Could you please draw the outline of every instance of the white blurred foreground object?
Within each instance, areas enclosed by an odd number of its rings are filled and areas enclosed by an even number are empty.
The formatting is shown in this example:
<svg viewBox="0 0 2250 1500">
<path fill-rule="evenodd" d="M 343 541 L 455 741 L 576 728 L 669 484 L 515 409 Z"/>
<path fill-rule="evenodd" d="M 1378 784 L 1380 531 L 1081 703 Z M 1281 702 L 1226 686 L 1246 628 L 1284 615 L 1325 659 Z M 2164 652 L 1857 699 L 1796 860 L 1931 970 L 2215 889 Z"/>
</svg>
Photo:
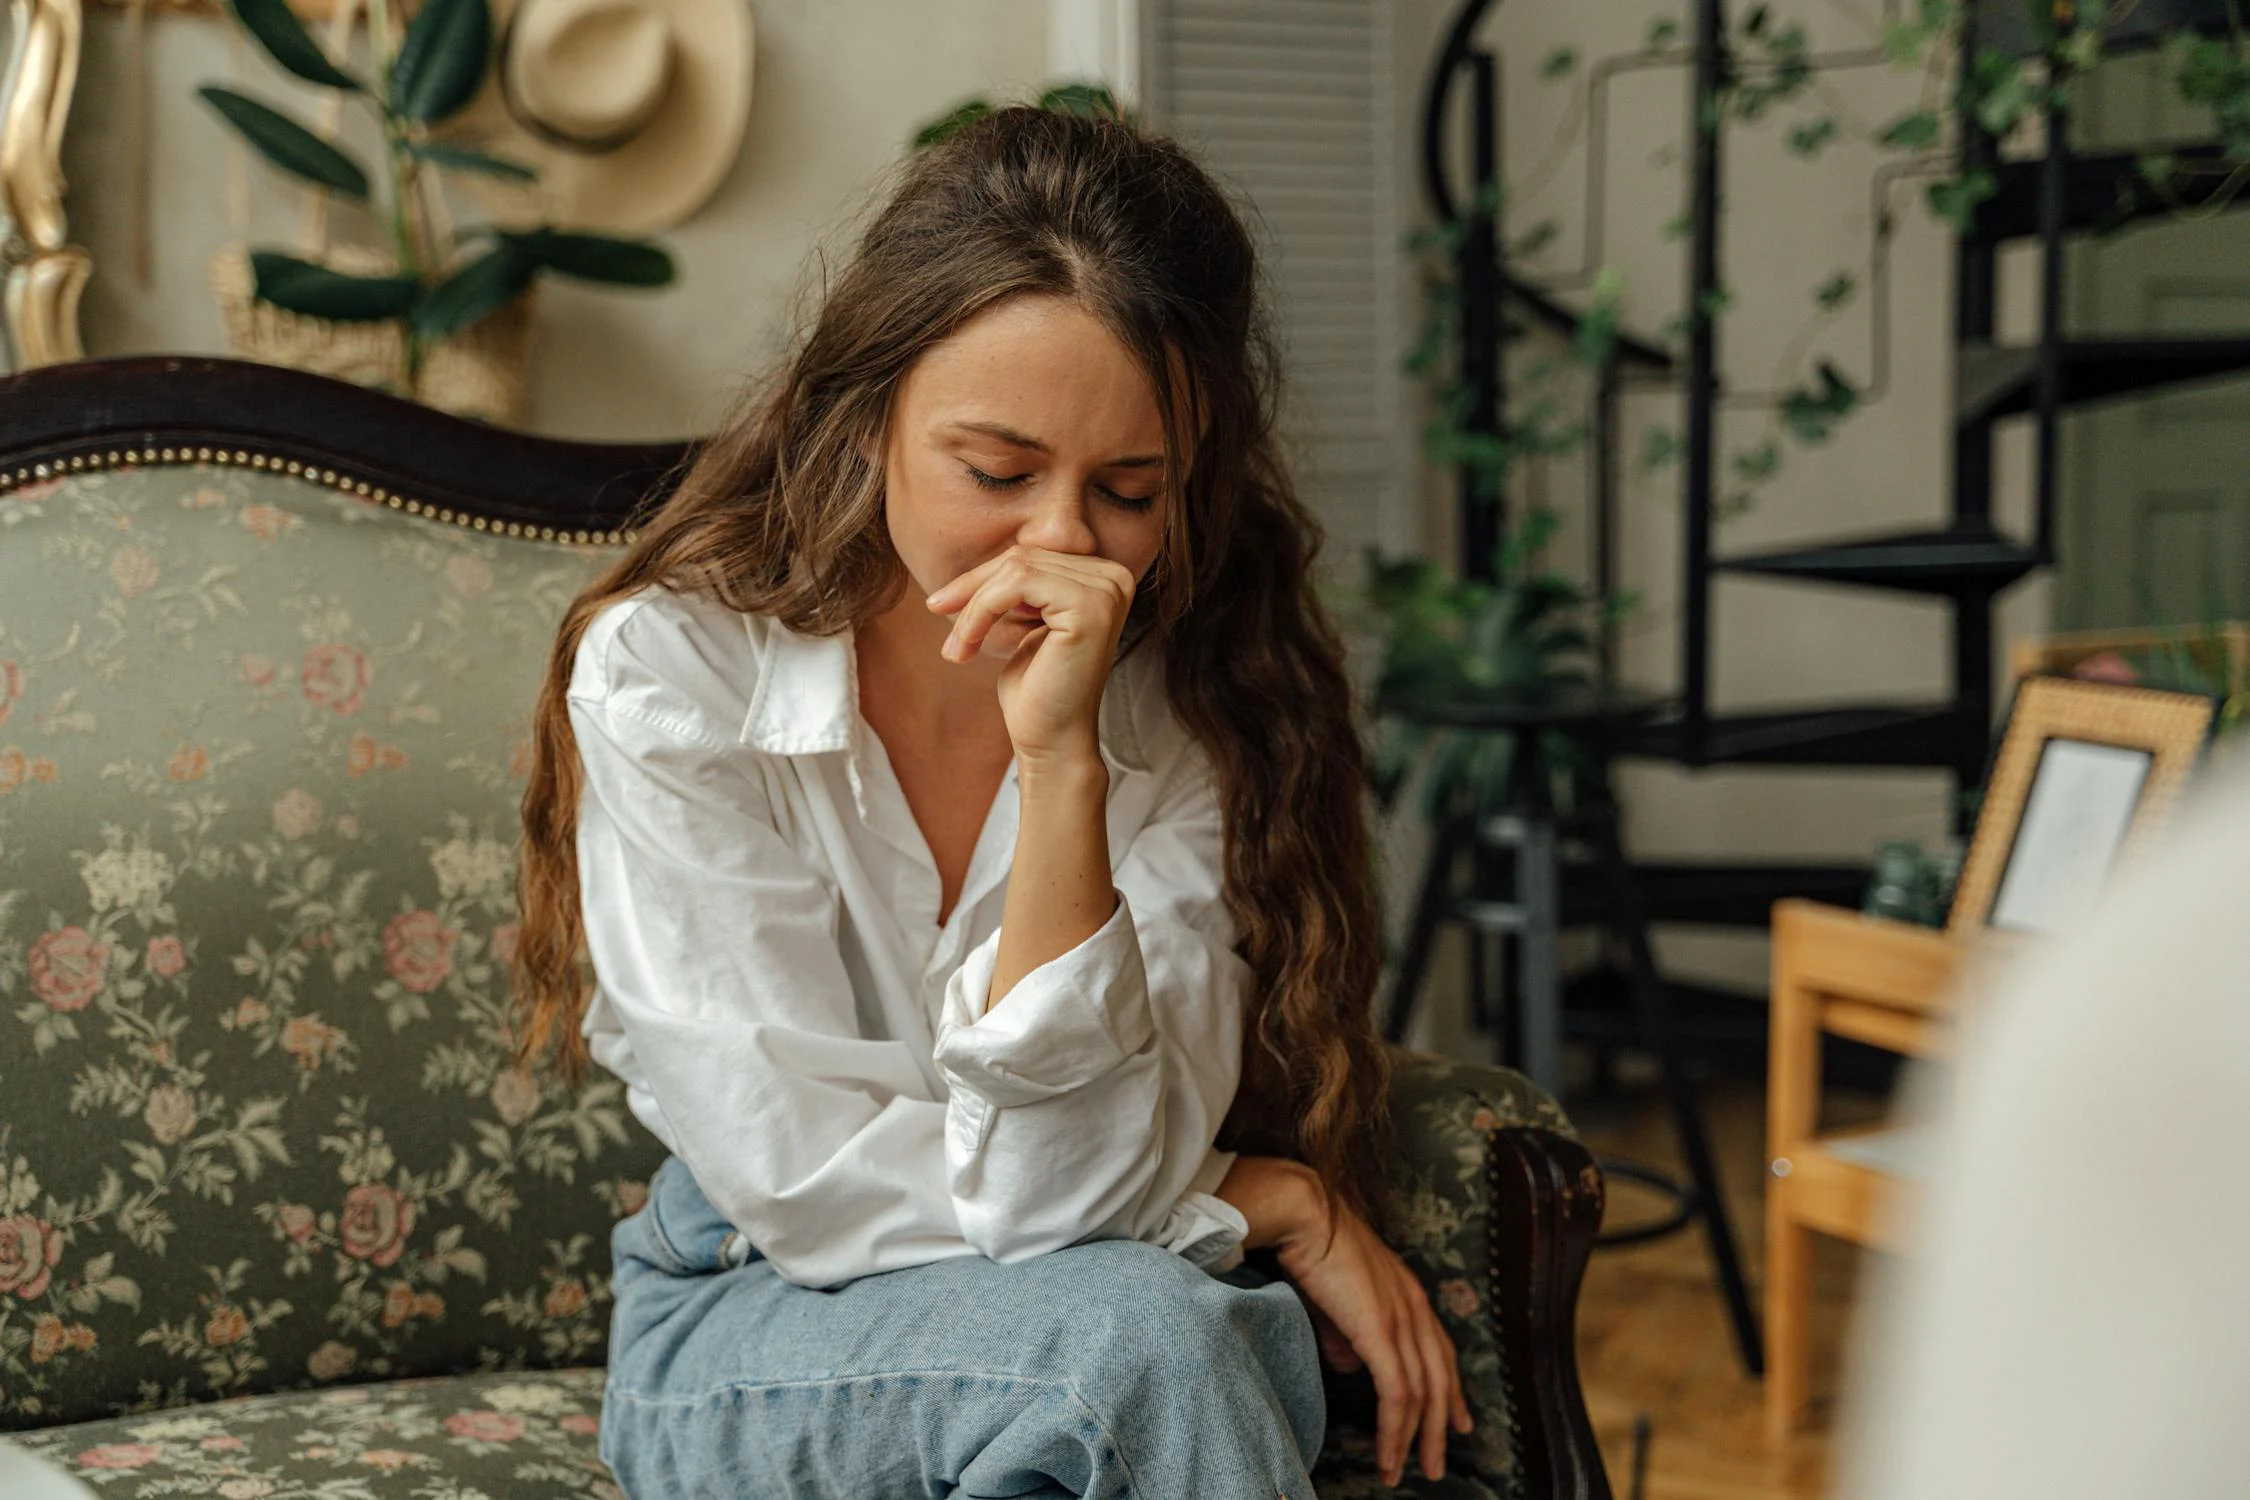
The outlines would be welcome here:
<svg viewBox="0 0 2250 1500">
<path fill-rule="evenodd" d="M 95 1492 L 64 1472 L 0 1437 L 0 1495 L 9 1500 L 95 1500 Z"/>
<path fill-rule="evenodd" d="M 2250 772 L 2239 762 L 2218 773 L 2183 808 L 2166 836 L 2129 862 L 2091 919 L 2025 953 L 1966 1005 L 1957 1071 L 1920 1079 L 1925 1094 L 1950 1086 L 1912 1256 L 1886 1265 L 1858 1321 L 1863 1348 L 1842 1433 L 1835 1494 L 1848 1500 L 2241 1496 L 2250 1483 L 2250 1173 Z"/>
</svg>

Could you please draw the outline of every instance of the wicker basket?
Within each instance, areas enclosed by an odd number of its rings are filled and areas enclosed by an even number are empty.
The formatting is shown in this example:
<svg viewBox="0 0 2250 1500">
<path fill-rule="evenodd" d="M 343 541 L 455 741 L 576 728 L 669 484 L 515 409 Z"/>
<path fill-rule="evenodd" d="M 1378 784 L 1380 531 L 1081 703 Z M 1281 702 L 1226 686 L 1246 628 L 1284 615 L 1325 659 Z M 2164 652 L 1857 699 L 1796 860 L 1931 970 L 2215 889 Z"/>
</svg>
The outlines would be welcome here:
<svg viewBox="0 0 2250 1500">
<path fill-rule="evenodd" d="M 339 322 L 297 314 L 256 300 L 248 250 L 237 245 L 217 252 L 211 263 L 212 286 L 225 323 L 230 351 L 238 357 L 312 371 L 387 390 L 446 411 L 503 426 L 522 426 L 526 377 L 535 286 L 470 328 L 426 348 L 418 378 L 408 392 L 404 334 L 397 320 L 367 323 Z M 307 257 L 341 273 L 361 275 L 390 274 L 394 263 L 379 251 L 339 244 Z"/>
</svg>

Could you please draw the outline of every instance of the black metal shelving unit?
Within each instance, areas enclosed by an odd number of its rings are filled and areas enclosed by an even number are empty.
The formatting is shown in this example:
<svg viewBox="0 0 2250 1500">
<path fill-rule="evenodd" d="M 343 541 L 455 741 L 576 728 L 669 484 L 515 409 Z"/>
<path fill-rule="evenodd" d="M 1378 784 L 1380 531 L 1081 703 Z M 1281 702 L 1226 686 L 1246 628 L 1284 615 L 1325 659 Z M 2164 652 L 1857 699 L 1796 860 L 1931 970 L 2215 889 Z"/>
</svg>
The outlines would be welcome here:
<svg viewBox="0 0 2250 1500">
<path fill-rule="evenodd" d="M 1954 256 L 1955 389 L 1948 512 L 1942 524 L 1839 538 L 1786 550 L 1727 555 L 1714 537 L 1719 413 L 1726 400 L 1716 319 L 1693 317 L 1683 358 L 1628 334 L 1596 400 L 1592 531 L 1596 587 L 1614 578 L 1618 515 L 1612 446 L 1620 384 L 1677 383 L 1683 399 L 1682 613 L 1676 713 L 1628 737 L 1622 753 L 1700 768 L 1725 765 L 1944 769 L 1961 789 L 1981 781 L 1997 710 L 1995 610 L 2004 594 L 2057 557 L 2060 422 L 2073 408 L 2250 369 L 2250 329 L 2205 337 L 2074 337 L 2064 329 L 2062 267 L 2068 241 L 2172 211 L 2142 179 L 2138 153 L 2074 154 L 2065 112 L 2047 117 L 2047 149 L 2037 157 L 2002 159 L 1998 143 L 1971 118 L 1959 122 L 1963 168 L 1992 172 L 1996 187 L 1957 239 Z M 1739 576 L 1942 599 L 1949 610 L 1950 692 L 1928 701 L 1843 701 L 1742 714 L 1715 712 L 1711 702 L 1714 594 Z M 1579 318 L 1564 299 L 1513 272 L 1488 203 L 1498 173 L 1497 62 L 1476 36 L 1494 0 L 1464 0 L 1435 59 L 1422 109 L 1423 177 L 1435 213 L 1468 221 L 1458 267 L 1464 379 L 1472 391 L 1472 431 L 1501 433 L 1507 420 L 1502 342 L 1513 318 L 1572 334 Z M 1690 71 L 1688 306 L 1701 307 L 1721 285 L 1726 122 L 1719 96 L 1739 65 L 1730 48 L 1727 0 L 1695 0 L 1688 44 L 1677 56 L 1619 60 L 1621 66 L 1682 65 Z M 1865 867 L 1712 861 L 1666 866 L 1649 886 L 1657 920 L 1762 927 L 1773 900 L 1790 894 L 1852 900 Z M 1995 432 L 2001 422 L 2026 416 L 2037 425 L 2036 503 L 2029 536 L 2009 535 L 1995 517 Z M 1998 339 L 1998 265 L 2003 248 L 2026 239 L 2041 244 L 2040 329 L 2030 343 Z M 2226 0 L 2146 0 L 2113 40 L 2123 50 L 2184 26 L 2226 26 Z M 2024 54 L 2035 47 L 2018 0 L 1979 0 L 1959 39 L 1965 67 L 1981 45 Z M 1478 495 L 1464 472 L 1460 516 L 1463 568 L 1476 577 L 1505 527 L 1504 502 Z M 1469 196 L 1454 193 L 1447 170 L 1450 98 L 1465 79 L 1469 86 Z M 2209 143 L 2150 143 L 2189 166 L 2220 155 Z M 2185 177 L 2173 200 L 2200 207 L 2219 176 Z"/>
</svg>

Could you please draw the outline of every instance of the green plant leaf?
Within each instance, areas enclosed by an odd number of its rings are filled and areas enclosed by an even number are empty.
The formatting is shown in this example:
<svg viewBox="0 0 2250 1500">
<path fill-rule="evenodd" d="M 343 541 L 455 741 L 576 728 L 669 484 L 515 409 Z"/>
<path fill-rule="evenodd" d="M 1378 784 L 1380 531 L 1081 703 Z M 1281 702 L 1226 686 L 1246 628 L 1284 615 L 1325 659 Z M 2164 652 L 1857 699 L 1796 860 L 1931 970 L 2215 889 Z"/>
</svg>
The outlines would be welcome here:
<svg viewBox="0 0 2250 1500">
<path fill-rule="evenodd" d="M 427 122 L 445 119 L 466 106 L 476 94 L 486 73 L 491 44 L 491 21 L 488 0 L 426 0 L 402 39 L 390 75 L 389 106 L 393 114 L 410 121 Z"/>
<path fill-rule="evenodd" d="M 229 0 L 236 19 L 281 67 L 298 77 L 315 84 L 356 92 L 366 92 L 360 80 L 336 66 L 322 51 L 284 0 Z"/>
<path fill-rule="evenodd" d="M 434 142 L 407 142 L 404 147 L 408 154 L 442 168 L 498 177 L 509 180 L 527 182 L 536 181 L 538 173 L 526 165 L 466 148 Z"/>
<path fill-rule="evenodd" d="M 1827 441 L 1839 421 L 1857 407 L 1861 391 L 1829 361 L 1823 359 L 1817 367 L 1817 384 L 1808 388 L 1801 387 L 1784 393 L 1778 404 L 1779 414 L 1786 430 L 1801 442 L 1815 444 Z"/>
<path fill-rule="evenodd" d="M 1098 84 L 1075 83 L 1053 87 L 1043 91 L 1038 100 L 1038 108 L 1092 118 L 1122 119 L 1128 117 L 1110 90 Z"/>
<path fill-rule="evenodd" d="M 1995 136 L 2005 136 L 2040 103 L 2040 93 L 2038 87 L 2020 65 L 2009 59 L 2006 69 L 1996 69 L 1977 92 L 1976 115 L 1981 126 Z"/>
<path fill-rule="evenodd" d="M 1917 150 L 1929 146 L 1938 139 L 1942 127 L 1938 115 L 1930 111 L 1918 111 L 1902 117 L 1884 129 L 1878 137 L 1879 143 L 1885 146 L 1905 150 Z"/>
<path fill-rule="evenodd" d="M 1850 272 L 1838 271 L 1816 289 L 1814 294 L 1816 302 L 1824 310 L 1835 310 L 1849 300 L 1856 290 L 1856 280 Z"/>
<path fill-rule="evenodd" d="M 428 339 L 444 338 L 469 327 L 505 305 L 529 285 L 537 269 L 505 240 L 430 288 L 411 311 L 415 332 Z"/>
<path fill-rule="evenodd" d="M 918 150 L 941 142 L 965 126 L 992 113 L 994 107 L 982 98 L 972 98 L 956 106 L 946 114 L 920 128 L 912 139 L 912 147 Z"/>
<path fill-rule="evenodd" d="M 272 164 L 293 175 L 358 200 L 366 200 L 370 191 L 367 174 L 353 159 L 289 117 L 256 100 L 222 87 L 208 84 L 197 91 Z"/>
<path fill-rule="evenodd" d="M 1837 121 L 1831 116 L 1822 116 L 1793 128 L 1789 133 L 1788 146 L 1794 154 L 1808 158 L 1816 157 L 1838 134 Z"/>
<path fill-rule="evenodd" d="M 617 285 L 656 286 L 670 283 L 676 274 L 673 262 L 667 251 L 654 243 L 542 228 L 528 233 L 502 233 L 500 239 L 530 264 L 577 278 Z"/>
<path fill-rule="evenodd" d="M 286 254 L 260 250 L 251 253 L 257 298 L 292 312 L 340 322 L 362 322 L 386 320 L 406 314 L 422 290 L 419 281 L 409 276 L 351 276 Z"/>
<path fill-rule="evenodd" d="M 1681 445 L 1677 432 L 1668 427 L 1650 427 L 1643 431 L 1640 462 L 1643 473 L 1652 473 L 1669 465 L 1677 460 Z"/>
<path fill-rule="evenodd" d="M 1990 171 L 1980 170 L 1931 183 L 1927 190 L 1927 201 L 1933 213 L 1962 232 L 1967 232 L 1977 207 L 1996 192 L 1996 179 Z"/>
<path fill-rule="evenodd" d="M 1579 61 L 1576 49 L 1569 47 L 1562 47 L 1551 52 L 1543 59 L 1540 69 L 1541 78 L 1551 81 L 1565 78 L 1575 71 Z"/>
<path fill-rule="evenodd" d="M 1759 484 L 1771 478 L 1779 471 L 1781 459 L 1780 448 L 1774 440 L 1768 439 L 1756 448 L 1740 451 L 1731 456 L 1731 466 L 1737 477 L 1747 484 Z"/>
<path fill-rule="evenodd" d="M 1509 245 L 1507 253 L 1511 259 L 1524 259 L 1537 255 L 1551 245 L 1560 234 L 1560 226 L 1557 220 L 1550 218 L 1540 221 Z"/>
<path fill-rule="evenodd" d="M 1670 17 L 1659 17 L 1651 22 L 1644 38 L 1644 50 L 1652 52 L 1661 51 L 1673 45 L 1679 39 L 1681 32 L 1680 22 Z"/>
</svg>

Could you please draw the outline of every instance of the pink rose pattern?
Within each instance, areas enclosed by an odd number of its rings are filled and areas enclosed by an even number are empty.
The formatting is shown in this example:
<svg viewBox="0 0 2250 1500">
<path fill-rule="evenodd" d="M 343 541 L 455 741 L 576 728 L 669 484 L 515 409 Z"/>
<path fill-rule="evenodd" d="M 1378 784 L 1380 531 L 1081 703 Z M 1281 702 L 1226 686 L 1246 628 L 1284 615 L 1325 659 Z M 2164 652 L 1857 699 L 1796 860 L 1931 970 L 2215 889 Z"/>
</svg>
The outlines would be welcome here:
<svg viewBox="0 0 2250 1500">
<path fill-rule="evenodd" d="M 151 938 L 146 951 L 146 961 L 151 972 L 161 978 L 169 979 L 178 975 L 185 966 L 185 949 L 181 940 L 177 935 L 166 934 Z"/>
<path fill-rule="evenodd" d="M 516 1441 L 524 1435 L 526 1425 L 523 1418 L 512 1414 L 489 1411 L 466 1411 L 453 1414 L 446 1419 L 445 1427 L 456 1436 L 477 1441 L 503 1443 Z"/>
<path fill-rule="evenodd" d="M 354 1391 L 398 1367 L 599 1363 L 609 1312 L 606 1231 L 619 1197 L 639 1194 L 660 1157 L 599 1069 L 576 1091 L 514 1071 L 504 1006 L 518 926 L 512 890 L 446 897 L 425 855 L 431 839 L 516 837 L 531 704 L 562 604 L 615 555 L 467 533 L 274 474 L 150 465 L 47 487 L 65 497 L 97 485 L 99 504 L 32 506 L 15 488 L 0 576 L 0 847 L 28 896 L 0 911 L 0 955 L 13 955 L 18 982 L 0 1021 L 35 1095 L 0 1093 L 0 1326 L 0 1429 L 105 1416 L 149 1388 L 197 1400 L 307 1383 Z M 213 1494 L 266 1468 L 176 1482 L 183 1463 L 241 1458 L 195 1437 L 146 1439 L 122 1424 L 51 1455 L 90 1479 L 102 1464 L 145 1467 L 110 1477 L 120 1494 L 161 1476 L 174 1494 Z M 467 1396 L 431 1411 L 420 1439 L 367 1442 L 456 1462 L 470 1442 L 442 1429 L 446 1416 L 490 1407 L 471 1427 L 492 1452 L 569 1438 L 551 1411 Z M 102 903 L 80 872 L 108 846 L 107 886 L 161 894 Z M 113 1092 L 82 1114 L 67 1106 L 73 1084 L 99 1075 Z M 244 1174 L 235 1143 L 260 1136 L 287 1149 Z M 412 1286 L 411 1318 L 382 1327 L 390 1287 Z M 368 775 L 348 775 L 354 734 L 373 746 Z M 7 605 L 33 590 L 53 607 L 35 615 Z M 270 502 L 312 523 L 300 527 L 245 505 Z M 505 1150 L 479 1152 L 477 1128 L 506 1133 Z M 449 1178 L 456 1141 L 471 1152 L 467 1179 Z M 239 1258 L 248 1271 L 222 1292 L 212 1278 Z M 425 1082 L 441 1054 L 468 1072 Z M 343 1316 L 353 1297 L 368 1299 L 363 1324 Z M 567 1264 L 555 1248 L 591 1233 Z M 124 1194 L 101 1206 L 109 1174 Z"/>
<path fill-rule="evenodd" d="M 34 993 L 57 1013 L 81 1010 L 105 990 L 109 952 L 108 945 L 76 925 L 48 932 L 33 943 L 28 962 L 30 982 Z"/>
<path fill-rule="evenodd" d="M 312 645 L 305 653 L 300 670 L 300 679 L 305 697 L 316 705 L 329 708 L 342 716 L 357 712 L 371 680 L 371 666 L 363 654 L 351 646 L 337 643 Z"/>
<path fill-rule="evenodd" d="M 66 1427 L 13 1432 L 9 1438 L 65 1472 L 74 1471 L 100 1493 L 214 1496 L 221 1500 L 278 1500 L 339 1487 L 353 1494 L 520 1493 L 527 1481 L 539 1495 L 594 1500 L 624 1500 L 597 1453 L 604 1371 L 584 1368 L 552 1372 L 481 1374 L 456 1383 L 379 1383 L 288 1393 L 246 1405 L 190 1408 L 198 1427 L 173 1433 L 163 1430 L 179 1413 L 145 1413 L 102 1423 L 100 1435 Z"/>
<path fill-rule="evenodd" d="M 163 1450 L 155 1445 L 144 1443 L 115 1443 L 88 1449 L 78 1455 L 79 1464 L 89 1468 L 112 1470 L 131 1470 L 145 1467 L 163 1457 Z"/>
<path fill-rule="evenodd" d="M 452 953 L 458 934 L 433 911 L 419 909 L 393 918 L 383 929 L 382 942 L 387 972 L 407 991 L 426 994 L 444 983 L 453 970 Z"/>
<path fill-rule="evenodd" d="M 370 1183 L 352 1188 L 345 1196 L 339 1218 L 339 1233 L 344 1253 L 379 1268 L 388 1268 L 397 1262 L 414 1227 L 416 1212 L 413 1202 L 386 1185 Z"/>
<path fill-rule="evenodd" d="M 0 1293 L 11 1293 L 25 1301 L 34 1301 L 46 1293 L 63 1248 L 60 1230 L 27 1213 L 0 1219 Z"/>
</svg>

